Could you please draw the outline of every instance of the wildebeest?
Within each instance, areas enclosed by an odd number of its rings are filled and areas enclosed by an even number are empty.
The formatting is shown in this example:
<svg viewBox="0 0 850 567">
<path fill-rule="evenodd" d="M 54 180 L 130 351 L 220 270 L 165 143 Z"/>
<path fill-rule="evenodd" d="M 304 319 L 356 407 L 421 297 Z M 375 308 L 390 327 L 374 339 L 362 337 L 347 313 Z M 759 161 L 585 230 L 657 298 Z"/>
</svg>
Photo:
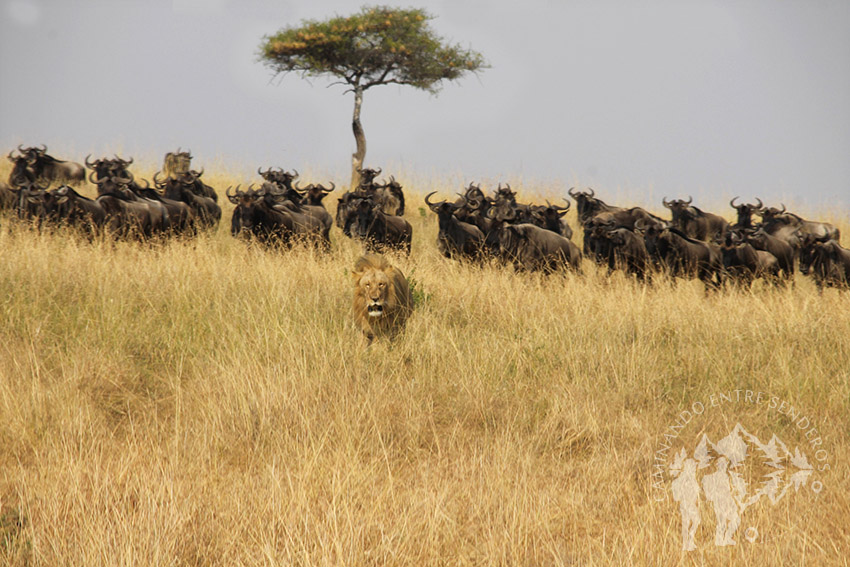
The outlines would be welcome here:
<svg viewBox="0 0 850 567">
<path fill-rule="evenodd" d="M 98 195 L 96 202 L 102 207 L 106 214 L 106 220 L 105 225 L 108 231 L 115 236 L 127 238 L 149 238 L 168 229 L 170 225 L 166 209 L 159 203 L 155 204 L 150 200 L 140 198 L 130 191 L 127 186 L 132 180 L 128 178 L 114 177 L 98 179 Z"/>
<path fill-rule="evenodd" d="M 624 227 L 614 227 L 610 225 L 596 227 L 594 237 L 605 241 L 605 248 L 607 252 L 608 268 L 609 273 L 617 269 L 621 269 L 627 273 L 635 275 L 638 279 L 643 280 L 649 275 L 650 259 L 643 237 L 632 230 Z"/>
<path fill-rule="evenodd" d="M 445 257 L 452 258 L 480 259 L 485 238 L 483 233 L 477 226 L 458 220 L 454 214 L 460 205 L 444 201 L 433 203 L 429 198 L 437 192 L 434 191 L 425 196 L 425 202 L 428 206 L 438 217 L 439 232 L 437 241 L 439 250 Z"/>
<path fill-rule="evenodd" d="M 329 234 L 329 223 L 312 216 L 291 209 L 292 201 L 287 201 L 282 204 L 277 202 L 273 194 L 263 190 L 255 191 L 251 186 L 247 192 L 240 191 L 237 187 L 231 195 L 229 187 L 226 193 L 228 199 L 236 205 L 231 224 L 231 233 L 237 237 L 249 235 L 266 244 L 275 244 L 290 245 L 298 241 L 305 241 L 326 249 L 330 247 Z"/>
<path fill-rule="evenodd" d="M 564 269 L 581 270 L 581 252 L 577 246 L 566 238 L 553 232 L 528 223 L 521 224 L 506 224 L 501 227 L 499 236 L 500 250 L 503 259 L 513 264 L 516 270 L 540 271 L 551 273 Z"/>
<path fill-rule="evenodd" d="M 748 229 L 753 228 L 752 219 L 752 215 L 760 210 L 763 206 L 762 201 L 757 197 L 758 204 L 751 204 L 743 203 L 736 205 L 735 202 L 739 197 L 735 196 L 730 202 L 730 206 L 736 210 L 737 214 L 737 219 L 735 224 L 730 228 L 739 229 Z"/>
<path fill-rule="evenodd" d="M 692 205 L 693 198 L 689 196 L 688 200 L 677 200 L 667 201 L 665 197 L 662 201 L 663 206 L 671 210 L 673 226 L 677 228 L 689 237 L 702 241 L 708 241 L 723 237 L 730 223 L 718 215 L 706 212 Z"/>
<path fill-rule="evenodd" d="M 174 177 L 167 177 L 164 181 L 160 181 L 158 175 L 154 174 L 154 182 L 162 197 L 169 200 L 185 203 L 192 210 L 191 221 L 192 230 L 214 228 L 220 221 L 222 212 L 220 207 L 212 197 L 197 194 L 197 178 L 191 171 Z"/>
<path fill-rule="evenodd" d="M 609 205 L 604 202 L 600 199 L 595 197 L 595 192 L 592 188 L 588 188 L 588 191 L 574 191 L 574 188 L 570 188 L 567 193 L 576 201 L 578 218 L 579 222 L 583 224 L 599 213 L 604 212 L 616 212 L 625 211 L 626 208 Z"/>
<path fill-rule="evenodd" d="M 795 270 L 794 266 L 795 260 L 795 252 L 793 247 L 786 241 L 769 234 L 760 228 L 755 230 L 747 230 L 741 231 L 744 241 L 750 244 L 757 250 L 768 252 L 777 258 L 778 268 L 786 281 L 792 281 Z"/>
<path fill-rule="evenodd" d="M 707 289 L 716 289 L 721 282 L 722 259 L 719 247 L 713 244 L 692 239 L 677 229 L 672 227 L 668 228 L 657 225 L 643 225 L 644 229 L 644 235 L 647 252 L 659 258 L 661 266 L 667 269 L 672 276 L 689 278 L 696 277 L 702 281 Z"/>
<path fill-rule="evenodd" d="M 774 207 L 770 208 L 762 208 L 760 212 L 762 216 L 762 225 L 765 231 L 775 235 L 781 230 L 787 227 L 792 227 L 797 229 L 802 237 L 809 234 L 816 238 L 827 238 L 840 242 L 840 233 L 839 229 L 830 223 L 806 220 L 793 213 L 787 212 L 786 208 L 783 203 L 781 210 Z"/>
<path fill-rule="evenodd" d="M 384 184 L 375 184 L 374 195 L 375 203 L 387 214 L 398 216 L 403 216 L 405 209 L 405 199 L 401 184 L 395 180 L 394 176 L 390 176 L 390 180 Z"/>
<path fill-rule="evenodd" d="M 17 149 L 18 155 L 14 156 L 14 150 L 8 154 L 8 159 L 14 164 L 9 176 L 9 183 L 15 186 L 27 181 L 50 183 L 54 182 L 61 183 L 79 184 L 85 182 L 85 168 L 79 163 L 57 159 L 46 152 L 47 146 L 23 148 L 20 144 Z"/>
<path fill-rule="evenodd" d="M 282 193 L 283 198 L 297 204 L 301 203 L 304 196 L 302 190 L 297 190 L 293 185 L 293 181 L 297 179 L 300 174 L 296 169 L 291 172 L 278 168 L 270 168 L 264 171 L 259 167 L 257 171 L 265 181 L 274 185 L 278 192 Z"/>
<path fill-rule="evenodd" d="M 97 201 L 81 195 L 72 188 L 67 186 L 62 186 L 54 191 L 55 204 L 57 211 L 57 216 L 60 221 L 81 229 L 92 234 L 97 233 L 106 223 L 106 212 L 101 204 Z"/>
<path fill-rule="evenodd" d="M 734 232 L 726 233 L 721 249 L 724 273 L 736 283 L 746 286 L 750 286 L 754 279 L 761 277 L 773 283 L 778 282 L 779 264 L 777 258 L 769 252 L 758 250 L 748 243 L 744 241 Z"/>
<path fill-rule="evenodd" d="M 543 228 L 561 235 L 569 239 L 572 238 L 573 232 L 571 228 L 564 218 L 563 218 L 569 210 L 571 205 L 570 202 L 565 200 L 567 207 L 561 207 L 550 203 L 546 200 L 546 206 L 532 206 L 531 211 L 532 223 Z"/>
<path fill-rule="evenodd" d="M 800 272 L 805 275 L 811 275 L 814 279 L 820 293 L 824 287 L 835 287 L 841 289 L 850 289 L 850 250 L 843 248 L 835 240 L 824 237 L 819 238 L 812 235 L 807 235 L 804 240 L 800 256 Z"/>
<path fill-rule="evenodd" d="M 352 209 L 356 219 L 352 225 L 352 229 L 356 237 L 363 241 L 366 245 L 367 250 L 381 250 L 389 248 L 398 248 L 409 254 L 412 240 L 412 227 L 409 222 L 400 216 L 386 214 L 381 207 L 370 198 L 359 198 L 353 205 Z"/>
</svg>

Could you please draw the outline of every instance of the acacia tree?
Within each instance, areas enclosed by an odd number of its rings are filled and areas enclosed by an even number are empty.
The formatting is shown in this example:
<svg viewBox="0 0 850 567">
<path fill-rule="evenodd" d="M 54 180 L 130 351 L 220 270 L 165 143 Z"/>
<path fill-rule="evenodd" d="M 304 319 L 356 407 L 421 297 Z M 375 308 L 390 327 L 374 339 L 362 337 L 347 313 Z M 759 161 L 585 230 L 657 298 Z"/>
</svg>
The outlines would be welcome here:
<svg viewBox="0 0 850 567">
<path fill-rule="evenodd" d="M 444 44 L 427 23 L 434 17 L 421 9 L 398 9 L 387 7 L 363 7 L 359 13 L 348 17 L 335 17 L 325 21 L 303 21 L 299 27 L 287 27 L 270 36 L 264 36 L 258 59 L 275 72 L 275 76 L 295 72 L 307 77 L 329 75 L 339 80 L 331 84 L 346 84 L 354 95 L 352 127 L 357 149 L 352 156 L 352 185 L 356 187 L 366 152 L 366 140 L 360 117 L 364 91 L 376 86 L 391 84 L 408 85 L 436 94 L 444 80 L 456 80 L 466 73 L 479 71 L 487 66 L 481 54 L 458 46 Z"/>
</svg>

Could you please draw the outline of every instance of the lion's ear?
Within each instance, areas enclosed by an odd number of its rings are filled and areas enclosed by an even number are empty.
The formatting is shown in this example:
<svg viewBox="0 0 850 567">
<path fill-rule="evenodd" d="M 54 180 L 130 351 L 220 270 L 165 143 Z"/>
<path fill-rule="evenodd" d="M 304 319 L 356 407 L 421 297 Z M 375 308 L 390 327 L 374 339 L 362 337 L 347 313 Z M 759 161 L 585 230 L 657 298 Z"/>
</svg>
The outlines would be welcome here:
<svg viewBox="0 0 850 567">
<path fill-rule="evenodd" d="M 360 271 L 353 271 L 351 274 L 353 281 L 354 284 L 357 285 L 364 274 L 366 272 Z"/>
</svg>

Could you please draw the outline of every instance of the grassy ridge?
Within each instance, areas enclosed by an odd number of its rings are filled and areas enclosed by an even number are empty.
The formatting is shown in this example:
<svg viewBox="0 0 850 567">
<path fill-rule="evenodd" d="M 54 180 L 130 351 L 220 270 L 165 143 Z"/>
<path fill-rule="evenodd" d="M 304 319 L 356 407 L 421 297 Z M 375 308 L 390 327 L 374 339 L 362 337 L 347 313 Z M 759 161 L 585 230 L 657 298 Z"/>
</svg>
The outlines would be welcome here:
<svg viewBox="0 0 850 567">
<path fill-rule="evenodd" d="M 850 296 L 829 290 L 821 296 L 799 274 L 794 289 L 719 293 L 707 298 L 696 281 L 640 286 L 617 274 L 609 278 L 586 262 L 584 276 L 544 277 L 445 261 L 436 251 L 436 219 L 417 210 L 428 188 L 406 187 L 415 240 L 410 258 L 393 258 L 424 295 L 401 340 L 364 350 L 350 317 L 350 268 L 361 249 L 334 229 L 332 254 L 266 251 L 229 237 L 230 203 L 219 231 L 196 240 L 149 245 L 84 242 L 64 232 L 38 234 L 0 218 L 0 514 L 0 563 L 45 565 L 472 564 L 843 564 L 850 548 L 850 469 L 847 454 L 850 429 Z M 735 548 L 713 547 L 714 517 L 704 502 L 697 551 L 682 555 L 678 506 L 671 499 L 655 502 L 650 475 L 659 436 L 691 404 L 734 389 L 762 391 L 803 409 L 818 425 L 831 469 L 817 477 L 826 488 L 818 495 L 804 488 L 773 505 L 763 500 L 746 511 Z M 690 450 L 703 431 L 716 441 L 738 421 L 765 441 L 774 433 L 792 448 L 807 443 L 788 417 L 764 405 L 740 403 L 710 412 L 682 437 Z M 206 173 L 217 189 L 238 181 Z M 757 526 L 759 542 L 744 541 L 743 529 Z M 451 195 L 459 188 L 447 183 L 440 194 Z M 843 234 L 850 234 L 848 221 L 837 219 Z"/>
</svg>

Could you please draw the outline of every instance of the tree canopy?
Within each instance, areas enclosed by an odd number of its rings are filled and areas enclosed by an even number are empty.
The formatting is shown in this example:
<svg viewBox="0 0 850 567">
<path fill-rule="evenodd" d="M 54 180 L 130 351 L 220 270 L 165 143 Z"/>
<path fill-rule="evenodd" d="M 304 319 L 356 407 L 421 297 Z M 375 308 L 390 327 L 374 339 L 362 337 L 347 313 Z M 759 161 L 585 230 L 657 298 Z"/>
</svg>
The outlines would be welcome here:
<svg viewBox="0 0 850 567">
<path fill-rule="evenodd" d="M 443 80 L 454 80 L 469 72 L 475 72 L 487 66 L 481 54 L 457 45 L 445 45 L 427 23 L 434 18 L 422 9 L 398 9 L 387 7 L 363 7 L 359 13 L 346 17 L 338 16 L 325 21 L 305 21 L 299 26 L 286 28 L 264 38 L 259 59 L 277 73 L 299 72 L 306 76 L 332 75 L 353 86 L 365 90 L 377 85 L 388 84 L 408 85 L 434 93 L 438 91 Z"/>
<path fill-rule="evenodd" d="M 433 93 L 438 92 L 444 80 L 456 80 L 466 73 L 475 72 L 487 66 L 481 54 L 457 45 L 445 45 L 427 23 L 434 18 L 422 9 L 397 9 L 389 7 L 363 7 L 359 13 L 346 17 L 338 16 L 325 21 L 305 21 L 299 26 L 285 28 L 270 36 L 265 36 L 258 59 L 278 74 L 296 72 L 305 77 L 329 75 L 348 85 L 355 96 L 352 126 L 357 148 L 352 157 L 352 186 L 357 186 L 360 172 L 366 152 L 366 139 L 360 120 L 360 115 L 364 91 L 378 85 L 394 84 L 407 85 Z"/>
</svg>

